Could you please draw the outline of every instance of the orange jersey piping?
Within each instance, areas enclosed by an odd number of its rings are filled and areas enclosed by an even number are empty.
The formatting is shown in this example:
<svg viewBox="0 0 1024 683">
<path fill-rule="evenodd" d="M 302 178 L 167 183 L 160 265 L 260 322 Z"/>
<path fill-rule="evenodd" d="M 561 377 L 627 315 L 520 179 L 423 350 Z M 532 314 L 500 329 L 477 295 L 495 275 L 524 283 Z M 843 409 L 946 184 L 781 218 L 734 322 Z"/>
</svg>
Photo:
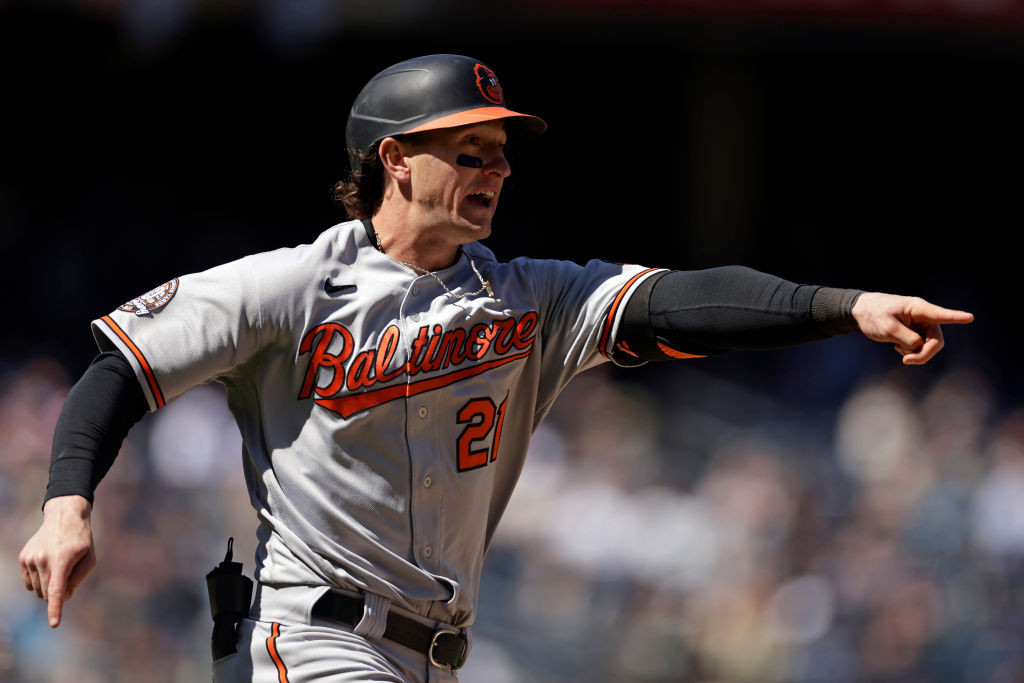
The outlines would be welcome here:
<svg viewBox="0 0 1024 683">
<path fill-rule="evenodd" d="M 108 315 L 101 318 L 129 349 L 139 363 L 145 375 L 155 401 L 158 408 L 165 405 L 164 397 L 149 363 L 141 352 L 128 336 Z"/>
<path fill-rule="evenodd" d="M 649 268 L 633 276 L 620 290 L 613 302 L 607 316 L 599 347 L 600 354 L 607 358 L 608 354 L 606 350 L 607 343 L 610 336 L 618 308 L 630 287 L 640 278 L 654 271 L 659 270 L 658 268 Z"/>
</svg>

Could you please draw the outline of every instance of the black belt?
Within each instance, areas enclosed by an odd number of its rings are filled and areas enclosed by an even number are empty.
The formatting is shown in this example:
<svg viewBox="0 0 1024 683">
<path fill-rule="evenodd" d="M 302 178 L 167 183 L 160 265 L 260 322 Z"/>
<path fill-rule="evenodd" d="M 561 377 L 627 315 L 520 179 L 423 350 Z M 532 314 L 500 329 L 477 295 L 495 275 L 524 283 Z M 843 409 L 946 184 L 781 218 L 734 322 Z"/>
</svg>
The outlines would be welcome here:
<svg viewBox="0 0 1024 683">
<path fill-rule="evenodd" d="M 431 663 L 436 666 L 457 669 L 463 665 L 466 659 L 468 643 L 465 635 L 454 630 L 448 629 L 434 630 L 412 619 L 393 612 L 388 613 L 383 637 L 394 642 L 427 655 Z M 312 613 L 314 617 L 330 620 L 354 627 L 363 618 L 364 604 L 362 599 L 345 595 L 329 590 L 313 606 Z"/>
</svg>

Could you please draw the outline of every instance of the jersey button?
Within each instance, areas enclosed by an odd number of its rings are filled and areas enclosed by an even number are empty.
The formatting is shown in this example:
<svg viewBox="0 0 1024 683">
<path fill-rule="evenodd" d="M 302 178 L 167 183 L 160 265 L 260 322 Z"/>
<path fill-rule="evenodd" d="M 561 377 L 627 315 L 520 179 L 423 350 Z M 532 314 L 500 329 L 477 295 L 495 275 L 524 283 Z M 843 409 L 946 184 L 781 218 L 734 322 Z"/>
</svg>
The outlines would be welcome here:
<svg viewBox="0 0 1024 683">
<path fill-rule="evenodd" d="M 423 481 L 423 486 L 426 488 L 430 488 L 432 484 L 432 479 L 430 476 L 426 476 Z"/>
<path fill-rule="evenodd" d="M 418 410 L 418 415 L 421 419 L 425 419 L 428 415 L 428 411 L 426 407 L 421 405 Z"/>
<path fill-rule="evenodd" d="M 424 556 L 428 558 L 432 557 L 432 549 L 429 545 L 424 548 Z"/>
<path fill-rule="evenodd" d="M 419 314 L 414 314 L 410 315 L 409 320 L 412 322 L 418 322 L 419 320 Z"/>
<path fill-rule="evenodd" d="M 418 295 L 420 290 L 419 289 L 418 285 L 414 285 L 411 290 L 411 292 L 414 296 Z"/>
</svg>

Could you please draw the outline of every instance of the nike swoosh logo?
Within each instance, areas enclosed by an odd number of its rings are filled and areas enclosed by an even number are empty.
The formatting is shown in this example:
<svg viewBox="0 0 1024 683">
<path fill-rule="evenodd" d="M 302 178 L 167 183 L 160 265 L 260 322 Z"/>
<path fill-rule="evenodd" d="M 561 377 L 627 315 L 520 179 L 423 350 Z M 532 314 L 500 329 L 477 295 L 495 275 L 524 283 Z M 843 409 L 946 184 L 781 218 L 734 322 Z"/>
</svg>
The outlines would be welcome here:
<svg viewBox="0 0 1024 683">
<path fill-rule="evenodd" d="M 332 283 L 329 277 L 325 279 L 323 287 L 325 292 L 330 295 L 349 290 L 354 290 L 357 286 L 354 284 L 341 284 L 337 285 Z"/>
</svg>

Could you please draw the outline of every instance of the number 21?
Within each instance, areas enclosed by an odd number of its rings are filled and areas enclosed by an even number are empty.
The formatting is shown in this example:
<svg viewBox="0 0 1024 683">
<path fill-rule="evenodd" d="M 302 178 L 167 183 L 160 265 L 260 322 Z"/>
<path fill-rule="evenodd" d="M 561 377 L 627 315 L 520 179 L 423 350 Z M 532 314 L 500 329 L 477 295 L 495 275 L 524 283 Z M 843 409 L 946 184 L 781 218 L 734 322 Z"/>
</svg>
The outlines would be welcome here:
<svg viewBox="0 0 1024 683">
<path fill-rule="evenodd" d="M 476 469 L 496 460 L 508 398 L 507 394 L 505 400 L 497 408 L 489 397 L 471 399 L 457 412 L 457 423 L 466 425 L 457 440 L 457 467 L 459 472 Z M 494 435 L 491 447 L 474 449 L 474 444 L 485 439 L 494 427 Z"/>
</svg>

